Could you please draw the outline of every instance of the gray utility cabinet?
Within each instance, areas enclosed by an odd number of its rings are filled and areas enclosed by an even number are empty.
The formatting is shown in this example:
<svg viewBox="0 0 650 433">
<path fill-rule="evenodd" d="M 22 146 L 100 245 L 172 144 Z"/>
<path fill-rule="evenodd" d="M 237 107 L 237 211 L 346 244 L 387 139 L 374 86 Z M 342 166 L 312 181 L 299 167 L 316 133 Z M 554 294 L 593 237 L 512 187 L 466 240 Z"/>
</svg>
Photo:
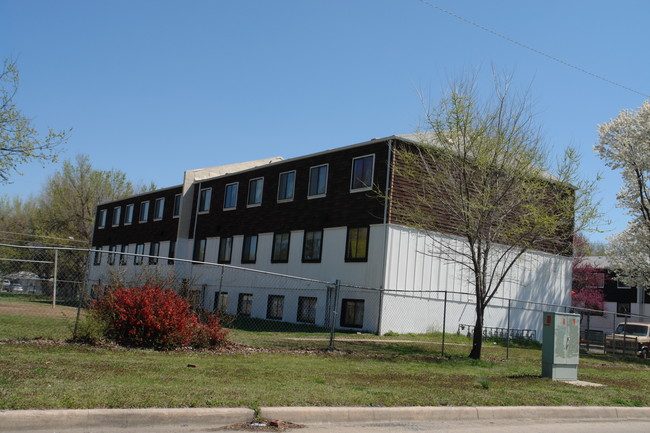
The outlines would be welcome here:
<svg viewBox="0 0 650 433">
<path fill-rule="evenodd" d="M 565 381 L 570 381 L 577 380 L 577 375 L 579 360 L 580 317 L 578 314 L 549 312 L 543 312 L 542 377 L 548 377 L 554 380 Z"/>
</svg>

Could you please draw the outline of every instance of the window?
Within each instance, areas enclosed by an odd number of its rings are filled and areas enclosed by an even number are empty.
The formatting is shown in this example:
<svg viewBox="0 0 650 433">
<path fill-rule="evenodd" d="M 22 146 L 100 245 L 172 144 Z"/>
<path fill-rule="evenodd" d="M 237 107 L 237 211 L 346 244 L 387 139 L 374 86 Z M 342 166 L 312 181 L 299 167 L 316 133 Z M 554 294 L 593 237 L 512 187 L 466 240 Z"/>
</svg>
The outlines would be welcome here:
<svg viewBox="0 0 650 433">
<path fill-rule="evenodd" d="M 342 308 L 340 324 L 341 326 L 346 327 L 363 328 L 364 308 L 364 300 L 358 299 L 342 299 Z"/>
<path fill-rule="evenodd" d="M 231 263 L 232 253 L 232 247 L 233 237 L 221 237 L 219 246 L 218 263 L 224 264 Z"/>
<path fill-rule="evenodd" d="M 289 256 L 290 233 L 275 233 L 274 236 L 272 254 L 272 263 L 287 263 Z"/>
<path fill-rule="evenodd" d="M 238 183 L 232 183 L 226 185 L 225 190 L 224 207 L 223 205 L 224 210 L 232 209 L 236 209 L 237 201 Z"/>
<path fill-rule="evenodd" d="M 136 246 L 134 260 L 134 265 L 140 265 L 143 263 L 144 245 L 143 243 L 137 243 Z"/>
<path fill-rule="evenodd" d="M 245 236 L 244 238 L 242 254 L 242 258 L 241 263 L 255 263 L 256 259 L 257 243 L 258 237 L 256 234 L 251 236 Z"/>
<path fill-rule="evenodd" d="M 111 266 L 115 264 L 115 257 L 116 245 L 115 247 L 114 245 L 109 247 L 108 264 L 108 265 L 112 265 Z"/>
<path fill-rule="evenodd" d="M 327 189 L 327 182 L 328 164 L 312 167 L 310 169 L 310 173 L 308 191 L 308 198 L 313 198 L 325 196 Z"/>
<path fill-rule="evenodd" d="M 618 281 L 617 279 L 617 289 L 630 289 L 631 287 L 619 279 Z"/>
<path fill-rule="evenodd" d="M 129 204 L 125 206 L 125 210 L 124 225 L 128 225 L 132 224 L 133 220 L 134 210 L 134 204 Z"/>
<path fill-rule="evenodd" d="M 154 220 L 161 220 L 163 219 L 164 207 L 164 203 L 165 199 L 163 198 L 158 198 L 155 200 L 154 209 Z"/>
<path fill-rule="evenodd" d="M 128 245 L 122 245 L 121 248 L 120 261 L 119 261 L 122 266 L 126 265 L 127 263 L 127 261 Z"/>
<path fill-rule="evenodd" d="M 266 318 L 273 320 L 282 320 L 283 314 L 284 296 L 274 295 L 269 295 L 267 303 L 267 313 Z"/>
<path fill-rule="evenodd" d="M 374 155 L 368 155 L 362 157 L 354 158 L 352 164 L 351 186 L 350 187 L 351 191 L 360 191 L 372 189 L 373 180 L 374 160 Z"/>
<path fill-rule="evenodd" d="M 227 304 L 228 292 L 216 292 L 215 294 L 213 310 L 214 312 L 225 313 L 227 312 Z"/>
<path fill-rule="evenodd" d="M 119 226 L 121 218 L 121 205 L 120 207 L 116 207 L 113 209 L 112 222 L 112 226 Z"/>
<path fill-rule="evenodd" d="M 617 305 L 617 316 L 620 317 L 629 317 L 631 313 L 631 303 L 627 302 L 618 302 Z"/>
<path fill-rule="evenodd" d="M 277 198 L 278 202 L 283 201 L 289 201 L 293 200 L 294 196 L 295 177 L 296 171 L 292 171 L 288 172 L 280 173 L 279 177 L 278 194 Z"/>
<path fill-rule="evenodd" d="M 103 228 L 106 226 L 106 222 L 107 210 L 105 209 L 103 209 L 99 211 L 98 224 L 98 228 Z"/>
<path fill-rule="evenodd" d="M 206 246 L 206 242 L 207 242 L 205 238 L 201 239 L 199 239 L 195 240 L 194 247 L 193 260 L 195 261 L 204 262 L 205 260 Z"/>
<path fill-rule="evenodd" d="M 317 231 L 306 231 L 304 234 L 302 262 L 321 262 L 322 242 L 323 233 L 322 229 Z"/>
<path fill-rule="evenodd" d="M 316 309 L 317 297 L 304 297 L 300 296 L 298 302 L 297 321 L 307 323 L 315 323 L 316 313 Z"/>
<path fill-rule="evenodd" d="M 174 198 L 173 215 L 174 218 L 179 217 L 181 212 L 182 196 L 181 194 L 176 194 Z"/>
<path fill-rule="evenodd" d="M 253 295 L 245 293 L 240 293 L 238 299 L 237 314 L 240 315 L 250 317 L 252 312 L 252 307 Z"/>
<path fill-rule="evenodd" d="M 93 265 L 100 265 L 101 263 L 102 249 L 104 248 L 100 247 L 96 247 L 95 250 Z"/>
<path fill-rule="evenodd" d="M 348 228 L 345 257 L 345 261 L 367 261 L 368 247 L 368 237 L 369 227 L 362 227 L 360 228 Z"/>
<path fill-rule="evenodd" d="M 261 205 L 262 201 L 263 186 L 264 178 L 258 178 L 249 180 L 249 186 L 247 202 L 248 207 Z"/>
<path fill-rule="evenodd" d="M 198 212 L 209 212 L 210 208 L 211 197 L 211 193 L 212 189 L 210 188 L 204 188 L 200 190 L 199 197 L 199 205 Z"/>
<path fill-rule="evenodd" d="M 169 246 L 168 259 L 167 263 L 169 264 L 167 265 L 173 265 L 174 263 L 175 254 L 176 242 L 175 240 L 171 240 Z"/>
<path fill-rule="evenodd" d="M 160 248 L 160 243 L 158 242 L 151 242 L 149 250 L 149 257 L 148 262 L 151 266 L 158 263 L 158 259 Z"/>
<path fill-rule="evenodd" d="M 149 217 L 149 201 L 145 201 L 143 202 L 142 202 L 140 207 L 139 222 L 147 222 Z"/>
</svg>

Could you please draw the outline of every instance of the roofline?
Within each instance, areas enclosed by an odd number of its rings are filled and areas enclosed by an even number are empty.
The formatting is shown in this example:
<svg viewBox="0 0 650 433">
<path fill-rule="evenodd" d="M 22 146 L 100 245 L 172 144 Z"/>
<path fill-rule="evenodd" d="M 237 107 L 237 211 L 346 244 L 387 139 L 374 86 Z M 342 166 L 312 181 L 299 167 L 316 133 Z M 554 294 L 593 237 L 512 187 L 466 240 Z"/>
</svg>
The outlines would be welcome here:
<svg viewBox="0 0 650 433">
<path fill-rule="evenodd" d="M 183 184 L 167 187 L 139 193 L 125 197 L 126 198 L 105 201 L 98 203 L 98 207 L 106 204 L 113 203 L 134 198 L 145 195 L 152 194 L 169 190 L 177 188 L 181 188 L 182 190 Z"/>
</svg>

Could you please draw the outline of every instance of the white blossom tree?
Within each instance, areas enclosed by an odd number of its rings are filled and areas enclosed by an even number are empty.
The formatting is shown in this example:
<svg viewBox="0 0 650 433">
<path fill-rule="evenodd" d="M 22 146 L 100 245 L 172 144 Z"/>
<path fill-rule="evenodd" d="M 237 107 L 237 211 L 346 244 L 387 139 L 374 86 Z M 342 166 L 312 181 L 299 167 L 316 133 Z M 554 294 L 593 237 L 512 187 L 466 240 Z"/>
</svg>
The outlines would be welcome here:
<svg viewBox="0 0 650 433">
<path fill-rule="evenodd" d="M 646 101 L 635 110 L 622 110 L 616 118 L 598 126 L 599 142 L 594 148 L 608 167 L 620 171 L 624 184 L 617 196 L 619 206 L 626 209 L 632 220 L 625 230 L 611 239 L 608 255 L 613 269 L 622 280 L 632 285 L 650 286 L 650 102 Z"/>
</svg>

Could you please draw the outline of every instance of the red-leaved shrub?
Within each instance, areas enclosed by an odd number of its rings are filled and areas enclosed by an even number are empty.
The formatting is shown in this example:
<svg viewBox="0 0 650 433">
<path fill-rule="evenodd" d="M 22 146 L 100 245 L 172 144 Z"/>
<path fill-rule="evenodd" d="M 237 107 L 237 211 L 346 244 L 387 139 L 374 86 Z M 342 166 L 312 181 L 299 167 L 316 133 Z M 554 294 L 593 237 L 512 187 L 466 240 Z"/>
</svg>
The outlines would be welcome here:
<svg viewBox="0 0 650 433">
<path fill-rule="evenodd" d="M 122 345 L 144 347 L 166 350 L 187 346 L 198 347 L 212 347 L 224 344 L 226 340 L 226 331 L 222 329 L 218 315 L 207 312 L 201 314 L 202 321 L 191 309 L 189 302 L 173 291 L 152 286 L 107 289 L 101 297 L 90 304 L 91 314 L 105 325 L 105 336 Z"/>
</svg>

